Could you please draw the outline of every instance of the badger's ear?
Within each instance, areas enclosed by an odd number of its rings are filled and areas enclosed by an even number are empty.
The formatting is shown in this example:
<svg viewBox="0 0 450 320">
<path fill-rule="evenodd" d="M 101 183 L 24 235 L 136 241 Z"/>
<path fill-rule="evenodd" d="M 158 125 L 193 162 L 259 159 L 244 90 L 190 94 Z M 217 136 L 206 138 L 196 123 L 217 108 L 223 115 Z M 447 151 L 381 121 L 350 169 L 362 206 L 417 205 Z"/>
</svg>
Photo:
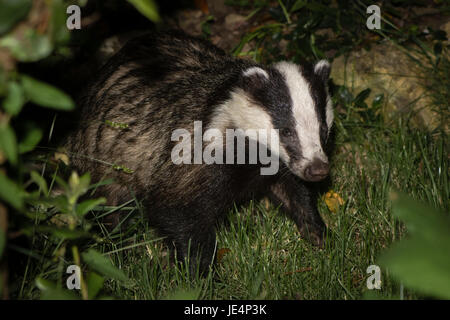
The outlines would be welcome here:
<svg viewBox="0 0 450 320">
<path fill-rule="evenodd" d="M 248 91 L 252 91 L 256 89 L 262 88 L 269 80 L 269 74 L 263 69 L 259 67 L 256 66 L 245 69 L 242 73 L 242 78 L 244 90 Z"/>
<path fill-rule="evenodd" d="M 327 82 L 329 78 L 331 69 L 330 64 L 327 60 L 321 60 L 315 64 L 314 69 L 314 73 L 319 76 L 322 80 L 322 81 Z"/>
</svg>

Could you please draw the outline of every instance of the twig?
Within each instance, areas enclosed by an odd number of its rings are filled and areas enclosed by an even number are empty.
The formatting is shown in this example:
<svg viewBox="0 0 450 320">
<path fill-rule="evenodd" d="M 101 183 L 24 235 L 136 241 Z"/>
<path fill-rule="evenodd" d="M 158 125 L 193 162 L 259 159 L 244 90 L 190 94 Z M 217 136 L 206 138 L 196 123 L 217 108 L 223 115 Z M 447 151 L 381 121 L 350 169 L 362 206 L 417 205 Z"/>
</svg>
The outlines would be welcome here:
<svg viewBox="0 0 450 320">
<path fill-rule="evenodd" d="M 284 275 L 291 275 L 296 273 L 300 273 L 310 271 L 312 270 L 312 267 L 307 267 L 297 270 L 293 270 L 295 271 L 285 273 Z"/>
</svg>

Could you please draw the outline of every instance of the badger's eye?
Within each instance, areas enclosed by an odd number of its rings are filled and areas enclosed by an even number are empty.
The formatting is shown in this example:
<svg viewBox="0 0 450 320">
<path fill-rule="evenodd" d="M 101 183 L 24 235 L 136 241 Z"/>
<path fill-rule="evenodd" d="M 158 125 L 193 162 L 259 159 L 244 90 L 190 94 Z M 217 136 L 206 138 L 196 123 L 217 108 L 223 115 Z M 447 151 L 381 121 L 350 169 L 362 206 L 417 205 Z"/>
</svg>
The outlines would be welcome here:
<svg viewBox="0 0 450 320">
<path fill-rule="evenodd" d="M 292 135 L 292 131 L 288 128 L 282 128 L 281 131 L 282 136 L 287 137 L 293 136 Z"/>
</svg>

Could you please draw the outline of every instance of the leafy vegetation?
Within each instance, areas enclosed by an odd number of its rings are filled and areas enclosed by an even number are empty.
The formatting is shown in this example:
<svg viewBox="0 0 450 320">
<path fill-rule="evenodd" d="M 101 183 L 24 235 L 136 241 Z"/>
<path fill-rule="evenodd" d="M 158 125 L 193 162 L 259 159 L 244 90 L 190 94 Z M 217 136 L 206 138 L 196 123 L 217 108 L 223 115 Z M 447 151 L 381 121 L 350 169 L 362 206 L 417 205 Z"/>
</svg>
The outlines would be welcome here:
<svg viewBox="0 0 450 320">
<path fill-rule="evenodd" d="M 450 222 L 449 217 L 444 215 L 433 208 L 427 207 L 403 197 L 397 199 L 393 211 L 396 216 L 404 221 L 410 234 L 410 238 L 402 240 L 398 243 L 380 258 L 380 262 L 384 265 L 389 268 L 393 275 L 404 282 L 407 287 L 413 288 L 426 294 L 445 299 L 450 299 L 450 258 L 448 254 L 450 251 Z M 394 194 L 393 197 L 398 198 L 398 195 Z"/>
<path fill-rule="evenodd" d="M 327 57 L 331 59 L 360 48 L 369 49 L 380 42 L 391 41 L 406 51 L 410 59 L 423 69 L 429 80 L 424 85 L 432 98 L 432 106 L 440 116 L 440 126 L 431 131 L 411 125 L 410 114 L 402 114 L 387 121 L 383 114 L 387 96 L 377 92 L 370 98 L 371 88 L 353 93 L 350 83 L 338 85 L 330 83 L 336 110 L 336 143 L 332 171 L 332 190 L 324 190 L 318 209 L 333 232 L 325 248 L 320 250 L 299 238 L 295 225 L 270 204 L 264 201 L 230 211 L 230 223 L 218 229 L 217 266 L 204 278 L 189 273 L 188 263 L 174 265 L 162 241 L 147 226 L 144 210 L 137 199 L 115 206 L 107 206 L 104 198 L 92 199 L 92 191 L 112 180 L 91 182 L 89 173 L 74 173 L 68 169 L 66 156 L 51 147 L 57 115 L 75 110 L 75 104 L 68 93 L 26 71 L 29 66 L 56 56 L 70 59 L 72 40 L 66 26 L 66 5 L 76 3 L 82 6 L 87 2 L 54 0 L 36 9 L 30 0 L 0 0 L 0 294 L 15 299 L 262 299 L 299 299 L 420 298 L 424 297 L 449 298 L 449 215 L 450 203 L 448 143 L 449 83 L 448 34 L 430 28 L 425 32 L 416 25 L 405 23 L 400 28 L 393 22 L 401 19 L 403 1 L 384 1 L 382 29 L 370 31 L 365 26 L 367 1 L 317 1 L 287 0 L 269 1 L 227 0 L 228 5 L 251 10 L 248 17 L 259 22 L 249 30 L 231 53 L 266 63 L 286 59 L 301 63 Z M 372 296 L 366 286 L 367 266 L 379 263 L 382 268 L 382 289 Z M 151 21 L 163 23 L 154 1 L 128 1 Z M 51 110 L 55 115 L 49 128 L 23 115 L 27 108 Z M 67 268 L 70 264 L 81 267 L 81 290 L 66 290 Z M 121 223 L 113 230 L 107 229 L 102 218 L 121 212 Z M 49 19 L 44 23 L 30 19 L 31 10 L 42 10 Z M 210 36 L 214 16 L 208 16 L 202 23 L 203 32 Z M 448 5 L 436 4 L 443 14 L 449 14 Z M 123 130 L 124 124 L 109 121 L 109 126 Z M 6 279 L 7 261 L 15 265 Z M 111 170 L 130 170 L 122 166 L 111 164 Z M 409 197 L 398 196 L 392 190 L 400 191 Z M 393 205 L 392 194 L 399 198 Z"/>
</svg>

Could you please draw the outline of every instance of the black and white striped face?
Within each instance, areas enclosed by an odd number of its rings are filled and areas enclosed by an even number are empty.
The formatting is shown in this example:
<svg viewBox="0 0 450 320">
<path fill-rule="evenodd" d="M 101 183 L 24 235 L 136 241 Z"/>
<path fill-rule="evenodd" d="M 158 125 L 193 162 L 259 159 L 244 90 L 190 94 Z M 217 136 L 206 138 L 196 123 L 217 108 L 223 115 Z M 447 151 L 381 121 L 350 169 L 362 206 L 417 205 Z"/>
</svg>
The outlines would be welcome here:
<svg viewBox="0 0 450 320">
<path fill-rule="evenodd" d="M 327 61 L 321 60 L 312 67 L 304 67 L 288 62 L 282 62 L 275 64 L 272 68 L 264 69 L 255 66 L 244 71 L 244 89 L 251 98 L 254 107 L 258 108 L 257 117 L 254 112 L 251 121 L 263 127 L 277 129 L 279 134 L 279 155 L 281 159 L 291 171 L 302 179 L 308 181 L 318 181 L 324 179 L 329 174 L 329 167 L 328 158 L 324 151 L 333 121 L 333 110 L 326 83 L 330 73 L 330 66 Z"/>
</svg>

